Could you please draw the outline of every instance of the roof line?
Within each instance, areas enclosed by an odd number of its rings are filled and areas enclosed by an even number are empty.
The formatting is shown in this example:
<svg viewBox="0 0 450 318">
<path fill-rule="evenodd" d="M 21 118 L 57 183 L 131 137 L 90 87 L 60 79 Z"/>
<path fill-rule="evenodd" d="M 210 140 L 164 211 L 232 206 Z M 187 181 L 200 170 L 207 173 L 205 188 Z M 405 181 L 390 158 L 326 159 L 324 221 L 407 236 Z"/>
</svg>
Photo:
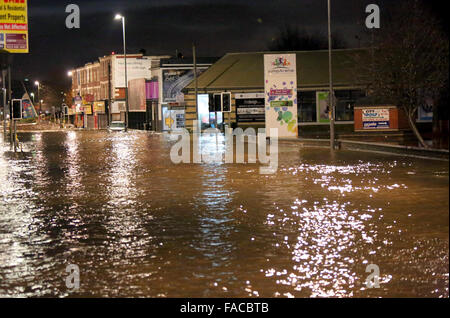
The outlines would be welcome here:
<svg viewBox="0 0 450 318">
<path fill-rule="evenodd" d="M 213 83 L 226 72 L 238 62 L 238 60 L 235 61 L 230 65 L 222 72 L 210 82 L 206 85 L 205 86 L 206 89 L 208 87 Z"/>
<path fill-rule="evenodd" d="M 225 56 L 228 55 L 235 55 L 256 54 L 279 54 L 300 53 L 317 53 L 321 52 L 323 53 L 328 52 L 328 49 L 325 49 L 321 50 L 304 50 L 284 51 L 264 51 L 244 52 L 234 52 L 226 53 Z M 369 50 L 371 48 L 369 47 L 366 47 L 362 48 L 356 48 L 336 49 L 332 49 L 332 52 L 353 51 L 365 50 Z"/>
</svg>

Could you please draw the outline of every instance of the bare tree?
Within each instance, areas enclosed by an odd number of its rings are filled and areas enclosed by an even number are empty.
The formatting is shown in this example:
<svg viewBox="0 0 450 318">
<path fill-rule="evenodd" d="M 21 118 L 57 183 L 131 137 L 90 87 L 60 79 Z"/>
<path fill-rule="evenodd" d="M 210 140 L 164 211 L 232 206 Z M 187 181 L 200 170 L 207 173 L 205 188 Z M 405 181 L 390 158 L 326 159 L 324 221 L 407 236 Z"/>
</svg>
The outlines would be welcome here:
<svg viewBox="0 0 450 318">
<path fill-rule="evenodd" d="M 42 106 L 42 110 L 51 111 L 54 107 L 55 109 L 59 109 L 63 101 L 63 97 L 59 91 L 58 88 L 56 88 L 50 84 L 48 84 L 44 82 L 45 83 L 41 83 L 40 93 L 40 97 L 44 102 Z"/>
<path fill-rule="evenodd" d="M 449 45 L 448 40 L 438 20 L 418 0 L 410 0 L 394 9 L 392 15 L 384 20 L 381 29 L 374 31 L 374 46 L 369 56 L 360 55 L 357 62 L 360 81 L 366 82 L 369 95 L 394 104 L 402 109 L 407 116 L 411 128 L 423 148 L 427 146 L 415 124 L 418 106 L 425 104 L 428 98 L 437 101 L 448 78 L 448 61 Z"/>
</svg>

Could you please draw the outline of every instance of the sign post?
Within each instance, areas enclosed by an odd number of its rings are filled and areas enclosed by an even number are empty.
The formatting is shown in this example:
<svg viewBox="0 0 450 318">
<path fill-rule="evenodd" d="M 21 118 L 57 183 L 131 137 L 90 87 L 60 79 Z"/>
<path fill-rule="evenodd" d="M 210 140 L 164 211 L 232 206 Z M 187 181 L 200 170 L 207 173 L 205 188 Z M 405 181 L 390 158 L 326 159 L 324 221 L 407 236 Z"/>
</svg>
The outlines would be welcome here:
<svg viewBox="0 0 450 318">
<path fill-rule="evenodd" d="M 278 137 L 296 138 L 298 136 L 297 81 L 296 54 L 268 54 L 264 55 L 265 79 L 265 105 L 266 135 L 270 136 L 270 128 L 278 128 Z"/>
<path fill-rule="evenodd" d="M 22 119 L 23 117 L 23 111 L 22 100 L 20 99 L 14 99 L 10 102 L 12 102 L 11 111 L 11 116 L 13 123 L 13 140 L 14 152 L 17 152 L 17 145 L 18 141 L 17 134 L 17 121 Z"/>
<path fill-rule="evenodd" d="M 29 53 L 28 19 L 28 13 L 27 0 L 14 1 L 8 0 L 0 0 L 0 50 L 10 53 Z M 8 90 L 10 110 L 10 127 L 11 145 L 13 142 L 16 148 L 15 131 L 13 137 L 13 122 L 15 130 L 15 123 L 12 118 L 11 74 L 11 60 L 9 60 L 7 65 L 8 73 Z"/>
</svg>

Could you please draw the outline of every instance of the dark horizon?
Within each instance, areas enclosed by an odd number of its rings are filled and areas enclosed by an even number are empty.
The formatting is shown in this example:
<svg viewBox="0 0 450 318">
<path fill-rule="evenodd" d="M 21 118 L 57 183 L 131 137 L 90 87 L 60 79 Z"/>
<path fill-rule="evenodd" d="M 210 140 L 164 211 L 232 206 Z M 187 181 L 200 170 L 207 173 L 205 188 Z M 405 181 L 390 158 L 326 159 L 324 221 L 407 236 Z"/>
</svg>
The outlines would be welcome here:
<svg viewBox="0 0 450 318">
<path fill-rule="evenodd" d="M 92 1 L 82 0 L 77 1 L 81 12 L 81 29 L 66 29 L 65 24 L 67 3 L 58 1 L 43 0 L 38 3 L 29 0 L 29 18 L 30 54 L 16 54 L 13 69 L 13 77 L 17 80 L 25 79 L 45 81 L 61 87 L 70 85 L 70 81 L 67 77 L 67 70 L 81 66 L 111 52 L 122 53 L 122 32 L 120 22 L 114 21 L 114 14 L 120 12 L 127 17 L 127 52 L 136 54 L 142 49 L 146 50 L 147 55 L 175 55 L 177 50 L 187 57 L 192 56 L 191 49 L 192 42 L 196 43 L 198 56 L 220 57 L 229 52 L 267 51 L 269 45 L 282 27 L 290 25 L 314 35 L 326 36 L 327 28 L 327 16 L 326 1 L 302 0 L 294 3 L 290 0 L 247 2 L 238 1 L 170 0 L 161 4 L 155 1 L 129 0 L 96 0 Z M 342 39 L 348 47 L 359 47 L 364 44 L 364 33 L 365 7 L 375 1 L 363 0 L 354 1 L 334 0 L 332 4 L 332 26 L 334 35 Z M 380 7 L 383 19 L 383 10 L 389 7 L 389 0 L 376 1 Z M 442 5 L 436 1 L 430 1 L 438 13 L 443 14 Z"/>
</svg>

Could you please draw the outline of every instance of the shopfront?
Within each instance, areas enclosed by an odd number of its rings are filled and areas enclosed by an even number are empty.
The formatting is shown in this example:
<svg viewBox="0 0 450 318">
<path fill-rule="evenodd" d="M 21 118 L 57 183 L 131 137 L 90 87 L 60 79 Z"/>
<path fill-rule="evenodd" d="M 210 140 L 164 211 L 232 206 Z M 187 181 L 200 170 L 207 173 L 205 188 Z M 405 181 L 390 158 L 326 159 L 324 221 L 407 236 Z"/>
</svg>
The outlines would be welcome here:
<svg viewBox="0 0 450 318">
<path fill-rule="evenodd" d="M 229 123 L 234 127 L 265 127 L 265 108 L 264 53 L 231 53 L 226 55 L 200 76 L 197 85 L 199 111 L 196 115 L 195 100 L 195 88 L 193 83 L 189 84 L 184 90 L 186 101 L 186 127 L 191 128 L 195 119 L 201 120 L 203 126 L 213 124 L 216 117 L 219 122 Z M 330 120 L 328 61 L 328 55 L 326 51 L 310 51 L 308 52 L 293 52 L 289 54 L 296 54 L 297 80 L 297 103 L 297 111 L 299 131 L 302 131 L 301 127 L 317 127 L 307 129 L 327 130 Z M 354 69 L 352 65 L 353 57 L 356 53 L 360 53 L 365 50 L 337 50 L 333 52 L 334 68 L 334 91 L 335 119 L 336 125 L 353 127 L 354 117 L 354 108 L 357 101 L 366 95 L 364 88 L 355 83 Z M 225 92 L 231 93 L 231 113 L 225 115 L 218 113 L 217 117 L 210 110 L 207 115 L 206 106 L 211 100 L 208 96 L 220 94 Z"/>
<path fill-rule="evenodd" d="M 166 131 L 179 130 L 186 127 L 186 118 L 193 115 L 186 113 L 186 107 L 187 103 L 184 91 L 185 87 L 194 80 L 194 72 L 192 60 L 186 59 L 162 59 L 161 61 L 159 77 L 160 81 L 159 90 L 159 116 L 161 119 L 161 130 Z M 210 123 L 209 113 L 205 110 L 208 104 L 208 96 L 199 96 L 199 104 L 203 105 L 199 107 L 199 111 L 206 126 Z M 212 58 L 197 58 L 197 76 L 199 76 L 209 68 L 216 59 Z M 215 118 L 210 119 L 215 121 Z"/>
</svg>

